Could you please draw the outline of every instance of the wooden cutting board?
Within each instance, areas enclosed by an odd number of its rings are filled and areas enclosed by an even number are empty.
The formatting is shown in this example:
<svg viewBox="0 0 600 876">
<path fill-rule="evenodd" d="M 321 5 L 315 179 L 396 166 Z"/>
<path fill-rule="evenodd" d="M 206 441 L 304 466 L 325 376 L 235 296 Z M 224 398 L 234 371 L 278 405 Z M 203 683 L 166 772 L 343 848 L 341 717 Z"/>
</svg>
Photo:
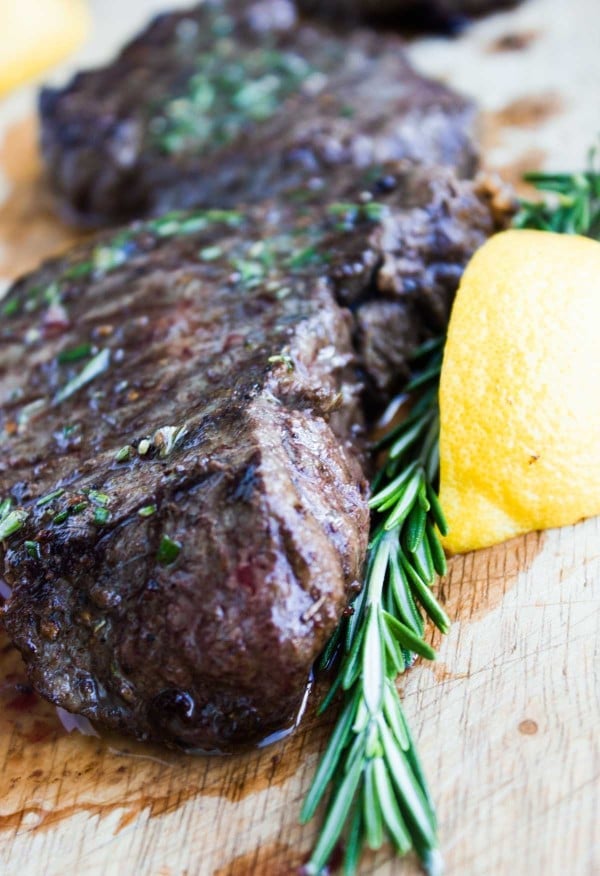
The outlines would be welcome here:
<svg viewBox="0 0 600 876">
<path fill-rule="evenodd" d="M 454 624 L 447 638 L 433 637 L 440 656 L 435 665 L 419 664 L 400 681 L 406 709 L 436 798 L 448 873 L 458 876 L 595 876 L 600 870 L 600 518 L 573 527 L 534 535 L 453 560 L 439 591 Z M 31 692 L 18 655 L 0 635 L 0 876 L 129 875 L 141 876 L 282 876 L 299 872 L 314 839 L 315 825 L 299 828 L 297 816 L 334 716 L 317 719 L 311 706 L 300 730 L 280 744 L 248 755 L 218 759 L 190 758 L 114 736 L 95 738 L 65 733 L 52 708 Z M 484 20 L 458 40 L 416 40 L 409 49 L 420 66 L 470 92 L 481 102 L 487 163 L 514 179 L 524 166 L 578 166 L 599 128 L 596 97 L 600 81 L 600 12 L 595 0 L 532 0 L 516 12 Z M 25 89 L 0 105 L 0 284 L 73 241 L 75 234 L 57 220 L 41 177 L 33 115 L 33 89 Z M 98 59 L 110 52 L 156 2 L 97 0 L 97 30 L 78 60 Z M 387 850 L 365 856 L 361 874 L 417 874 L 415 861 L 396 862 Z"/>
</svg>

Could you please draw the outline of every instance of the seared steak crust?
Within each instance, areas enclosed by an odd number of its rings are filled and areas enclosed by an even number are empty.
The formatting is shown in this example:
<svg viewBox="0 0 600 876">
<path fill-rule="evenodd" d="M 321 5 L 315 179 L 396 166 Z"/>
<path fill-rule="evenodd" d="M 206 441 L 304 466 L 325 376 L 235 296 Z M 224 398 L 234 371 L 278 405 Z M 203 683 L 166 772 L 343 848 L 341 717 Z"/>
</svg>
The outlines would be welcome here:
<svg viewBox="0 0 600 876">
<path fill-rule="evenodd" d="M 305 184 L 326 186 L 333 199 L 359 171 L 374 163 L 399 160 L 452 166 L 459 175 L 471 175 L 477 161 L 471 138 L 472 105 L 440 84 L 419 76 L 409 65 L 399 41 L 364 31 L 348 32 L 343 39 L 315 24 L 297 24 L 292 4 L 283 0 L 264 0 L 248 4 L 227 0 L 210 0 L 195 9 L 161 16 L 123 50 L 114 62 L 103 68 L 79 74 L 62 90 L 45 89 L 41 95 L 42 147 L 50 179 L 70 215 L 81 222 L 102 222 L 196 206 L 232 206 L 257 201 Z"/>
<path fill-rule="evenodd" d="M 5 579 L 14 590 L 4 614 L 7 630 L 23 653 L 37 690 L 66 708 L 141 737 L 209 750 L 255 740 L 293 720 L 312 664 L 331 633 L 360 575 L 368 532 L 365 485 L 359 463 L 326 422 L 337 407 L 348 422 L 360 423 L 348 318 L 317 278 L 288 278 L 288 288 L 256 286 L 212 265 L 210 248 L 217 233 L 221 247 L 238 246 L 237 236 L 217 221 L 210 233 L 188 233 L 168 239 L 145 227 L 78 251 L 71 259 L 52 263 L 16 286 L 5 305 L 19 310 L 0 328 L 2 384 L 0 490 L 29 512 L 25 525 L 2 549 Z"/>
<path fill-rule="evenodd" d="M 243 213 L 219 210 L 170 215 L 105 235 L 18 282 L 0 306 L 0 498 L 11 498 L 14 527 L 0 544 L 0 573 L 13 590 L 4 610 L 5 627 L 22 652 L 35 688 L 54 702 L 108 726 L 171 745 L 220 750 L 258 740 L 294 720 L 312 663 L 329 637 L 361 576 L 369 525 L 365 483 L 360 464 L 362 424 L 360 391 L 364 380 L 382 402 L 396 389 L 408 352 L 428 334 L 443 327 L 461 268 L 497 223 L 490 194 L 481 186 L 455 180 L 449 172 L 384 168 L 367 181 L 343 202 L 323 204 L 306 190 L 301 206 L 266 204 Z"/>
</svg>

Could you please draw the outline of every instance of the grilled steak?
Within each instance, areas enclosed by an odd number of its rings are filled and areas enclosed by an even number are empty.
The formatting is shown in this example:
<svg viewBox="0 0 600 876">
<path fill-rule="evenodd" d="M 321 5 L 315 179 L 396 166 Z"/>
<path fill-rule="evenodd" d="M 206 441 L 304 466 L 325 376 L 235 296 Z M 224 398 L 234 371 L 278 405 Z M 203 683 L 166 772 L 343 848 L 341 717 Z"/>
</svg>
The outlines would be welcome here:
<svg viewBox="0 0 600 876">
<path fill-rule="evenodd" d="M 451 165 L 459 175 L 471 175 L 476 161 L 470 134 L 473 112 L 470 104 L 441 85 L 415 74 L 397 41 L 360 30 L 340 38 L 318 25 L 296 24 L 293 5 L 285 0 L 242 3 L 237 0 L 210 0 L 197 9 L 160 16 L 107 67 L 78 75 L 62 90 L 45 89 L 41 94 L 42 145 L 49 176 L 70 215 L 82 222 L 109 222 L 119 218 L 161 213 L 168 209 L 201 206 L 225 207 L 258 201 L 304 184 L 327 186 L 330 198 L 335 198 L 357 171 L 374 163 L 408 158 L 412 162 Z"/>
<path fill-rule="evenodd" d="M 255 285 L 252 256 L 215 217 L 196 217 L 181 226 L 143 227 L 47 266 L 14 288 L 4 306 L 18 311 L 1 325 L 2 449 L 0 492 L 11 495 L 30 515 L 4 551 L 4 577 L 14 591 L 5 613 L 6 628 L 23 653 L 36 688 L 54 702 L 113 727 L 172 744 L 211 750 L 258 739 L 294 718 L 312 663 L 331 633 L 361 571 L 368 532 L 365 486 L 358 462 L 327 422 L 335 409 L 339 423 L 360 423 L 352 365 L 349 320 L 317 277 L 288 276 Z M 213 262 L 215 234 L 239 269 Z M 210 233 L 189 230 L 208 221 L 214 226 Z"/>
<path fill-rule="evenodd" d="M 370 381 L 385 395 L 408 347 L 445 320 L 460 270 L 470 253 L 493 230 L 495 221 L 487 194 L 445 172 L 399 171 L 393 177 L 389 169 L 371 184 L 380 201 L 370 200 L 365 181 L 359 180 L 360 199 L 324 205 L 309 199 L 300 206 L 267 204 L 242 213 L 218 210 L 165 216 L 102 237 L 17 283 L 4 301 L 0 337 L 0 497 L 4 497 L 0 570 L 13 593 L 4 610 L 5 626 L 24 657 L 35 688 L 57 704 L 106 725 L 172 745 L 220 750 L 261 738 L 294 719 L 312 663 L 330 635 L 361 573 L 369 525 L 360 454 L 359 375 L 351 342 L 353 332 Z"/>
</svg>

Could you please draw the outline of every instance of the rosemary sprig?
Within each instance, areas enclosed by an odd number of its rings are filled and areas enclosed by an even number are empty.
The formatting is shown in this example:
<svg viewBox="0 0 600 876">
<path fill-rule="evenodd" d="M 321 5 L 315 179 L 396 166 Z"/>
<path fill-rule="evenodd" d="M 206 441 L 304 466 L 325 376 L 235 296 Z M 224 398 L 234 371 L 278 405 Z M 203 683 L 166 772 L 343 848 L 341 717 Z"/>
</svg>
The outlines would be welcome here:
<svg viewBox="0 0 600 876">
<path fill-rule="evenodd" d="M 437 840 L 435 812 L 395 686 L 396 677 L 412 664 L 415 654 L 432 660 L 436 654 L 424 639 L 424 613 L 445 633 L 449 627 L 449 620 L 430 589 L 436 575 L 446 572 L 445 558 L 437 534 L 447 529 L 434 486 L 438 469 L 438 418 L 437 393 L 443 341 L 439 340 L 421 347 L 422 369 L 406 388 L 407 398 L 415 398 L 410 415 L 379 442 L 379 449 L 385 452 L 385 461 L 376 479 L 370 505 L 373 510 L 373 530 L 368 552 L 365 586 L 352 605 L 352 614 L 340 624 L 321 661 L 325 668 L 335 667 L 335 679 L 320 711 L 326 709 L 340 689 L 344 696 L 342 709 L 304 805 L 301 818 L 304 823 L 313 817 L 328 788 L 332 788 L 323 826 L 306 869 L 307 874 L 320 874 L 338 842 L 345 838 L 344 874 L 355 873 L 363 845 L 376 849 L 389 839 L 401 855 L 413 847 L 430 875 L 442 872 Z"/>
<path fill-rule="evenodd" d="M 301 821 L 310 820 L 328 788 L 332 788 L 324 823 L 307 868 L 308 875 L 321 873 L 338 841 L 345 840 L 344 873 L 355 874 L 364 844 L 376 850 L 389 838 L 401 855 L 414 847 L 429 875 L 441 872 L 442 863 L 437 844 L 435 813 L 395 686 L 396 676 L 411 665 L 414 653 L 431 659 L 436 655 L 423 639 L 423 610 L 443 633 L 447 631 L 450 622 L 430 590 L 436 572 L 443 575 L 447 567 L 437 532 L 445 533 L 446 525 L 435 488 L 439 464 L 439 417 L 437 400 L 443 341 L 438 339 L 420 348 L 425 365 L 406 388 L 405 400 L 413 402 L 410 415 L 379 442 L 387 457 L 373 482 L 374 529 L 368 553 L 365 586 L 353 604 L 350 619 L 343 619 L 320 661 L 325 668 L 337 667 L 334 680 L 320 711 L 326 709 L 340 689 L 343 694 L 342 710 L 303 807 Z M 530 173 L 523 178 L 549 196 L 540 201 L 522 200 L 513 226 L 600 238 L 600 169 L 596 168 L 597 149 L 589 151 L 588 171 L 570 174 Z"/>
<path fill-rule="evenodd" d="M 524 179 L 539 190 L 550 194 L 542 201 L 521 200 L 520 209 L 514 219 L 514 226 L 520 228 L 530 228 L 570 234 L 580 234 L 600 239 L 600 173 L 598 149 L 591 149 L 588 156 L 588 170 L 580 173 L 555 173 L 533 172 L 525 174 Z"/>
</svg>

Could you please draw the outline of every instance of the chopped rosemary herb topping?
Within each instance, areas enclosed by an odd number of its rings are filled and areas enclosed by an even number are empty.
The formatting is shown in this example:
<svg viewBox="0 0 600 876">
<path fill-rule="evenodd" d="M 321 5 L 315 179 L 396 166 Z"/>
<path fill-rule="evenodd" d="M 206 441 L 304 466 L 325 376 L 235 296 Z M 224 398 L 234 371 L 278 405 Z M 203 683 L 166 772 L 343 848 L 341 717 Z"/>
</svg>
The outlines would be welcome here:
<svg viewBox="0 0 600 876">
<path fill-rule="evenodd" d="M 267 361 L 271 364 L 285 364 L 286 368 L 288 372 L 292 372 L 295 367 L 293 359 L 289 355 L 281 354 L 270 356 Z"/>
<path fill-rule="evenodd" d="M 34 540 L 29 541 L 25 541 L 25 548 L 30 558 L 35 559 L 41 559 L 40 547 L 39 543 Z"/>
<path fill-rule="evenodd" d="M 174 154 L 210 149 L 230 142 L 239 136 L 250 122 L 262 122 L 271 117 L 283 101 L 297 90 L 313 71 L 312 67 L 298 54 L 267 48 L 257 48 L 232 58 L 229 39 L 217 38 L 210 52 L 199 52 L 196 58 L 196 71 L 188 80 L 185 92 L 169 100 L 152 123 L 158 145 L 165 153 Z"/>
<path fill-rule="evenodd" d="M 287 266 L 292 271 L 300 269 L 310 265 L 323 263 L 325 256 L 313 246 L 308 246 L 305 248 L 292 254 L 287 261 Z"/>
<path fill-rule="evenodd" d="M 63 488 L 59 488 L 36 501 L 36 507 L 43 507 L 49 504 L 57 498 L 61 497 L 65 491 Z"/>
<path fill-rule="evenodd" d="M 127 229 L 118 233 L 113 239 L 108 242 L 97 245 L 94 249 L 92 257 L 92 262 L 93 272 L 98 275 L 102 275 L 110 272 L 121 266 L 127 262 L 135 247 L 132 241 L 132 232 Z"/>
<path fill-rule="evenodd" d="M 198 210 L 187 213 L 183 211 L 173 211 L 164 215 L 157 219 L 150 220 L 145 223 L 145 227 L 162 239 L 179 235 L 191 234 L 205 230 L 214 225 L 223 224 L 230 228 L 237 228 L 244 222 L 244 214 L 236 210 L 213 208 Z"/>
<path fill-rule="evenodd" d="M 21 510 L 16 510 L 10 511 L 0 520 L 0 540 L 3 540 L 11 536 L 17 532 L 23 527 L 24 523 L 28 516 L 28 512 Z"/>
<path fill-rule="evenodd" d="M 134 448 L 130 445 L 125 445 L 119 449 L 115 455 L 115 461 L 119 463 L 129 461 L 132 457 L 134 453 Z"/>
<path fill-rule="evenodd" d="M 107 506 L 110 500 L 110 496 L 104 493 L 98 491 L 94 489 L 89 489 L 91 490 L 85 491 L 90 501 L 95 505 L 103 507 Z"/>
<path fill-rule="evenodd" d="M 202 260 L 207 261 L 212 261 L 220 258 L 223 254 L 223 250 L 218 246 L 214 245 L 214 246 L 205 247 L 199 251 L 199 255 Z"/>
<path fill-rule="evenodd" d="M 364 203 L 340 202 L 333 203 L 328 206 L 328 213 L 333 217 L 339 220 L 334 227 L 338 230 L 350 230 L 354 228 L 357 222 L 362 220 L 373 221 L 380 221 L 388 211 L 387 205 L 376 201 L 368 201 Z"/>
<path fill-rule="evenodd" d="M 170 538 L 168 535 L 164 534 L 161 539 L 157 554 L 157 562 L 161 565 L 165 566 L 172 565 L 177 559 L 181 551 L 182 547 L 181 543 Z"/>
<path fill-rule="evenodd" d="M 59 525 L 65 522 L 69 516 L 69 510 L 65 509 L 55 515 L 52 521 L 53 524 Z"/>
<path fill-rule="evenodd" d="M 148 518 L 155 514 L 157 510 L 157 506 L 155 504 L 151 504 L 143 507 L 138 510 L 138 515 L 143 518 Z"/>
<path fill-rule="evenodd" d="M 57 358 L 58 364 L 66 364 L 78 361 L 88 357 L 92 351 L 92 347 L 90 343 L 85 343 L 69 350 L 65 350 L 58 354 Z"/>
<path fill-rule="evenodd" d="M 94 356 L 85 366 L 82 371 L 71 380 L 60 390 L 56 394 L 53 400 L 53 404 L 60 404 L 79 390 L 92 381 L 106 370 L 110 363 L 110 351 L 107 349 L 103 349 Z"/>
<path fill-rule="evenodd" d="M 88 278 L 93 271 L 94 267 L 92 261 L 85 261 L 79 263 L 71 264 L 64 272 L 62 276 L 65 280 Z"/>
<path fill-rule="evenodd" d="M 3 305 L 2 310 L 2 315 L 6 317 L 10 317 L 17 314 L 20 307 L 20 303 L 17 297 L 9 300 Z"/>
<path fill-rule="evenodd" d="M 103 507 L 95 507 L 93 517 L 93 522 L 98 525 L 105 525 L 110 519 L 110 512 L 107 508 Z"/>
</svg>

